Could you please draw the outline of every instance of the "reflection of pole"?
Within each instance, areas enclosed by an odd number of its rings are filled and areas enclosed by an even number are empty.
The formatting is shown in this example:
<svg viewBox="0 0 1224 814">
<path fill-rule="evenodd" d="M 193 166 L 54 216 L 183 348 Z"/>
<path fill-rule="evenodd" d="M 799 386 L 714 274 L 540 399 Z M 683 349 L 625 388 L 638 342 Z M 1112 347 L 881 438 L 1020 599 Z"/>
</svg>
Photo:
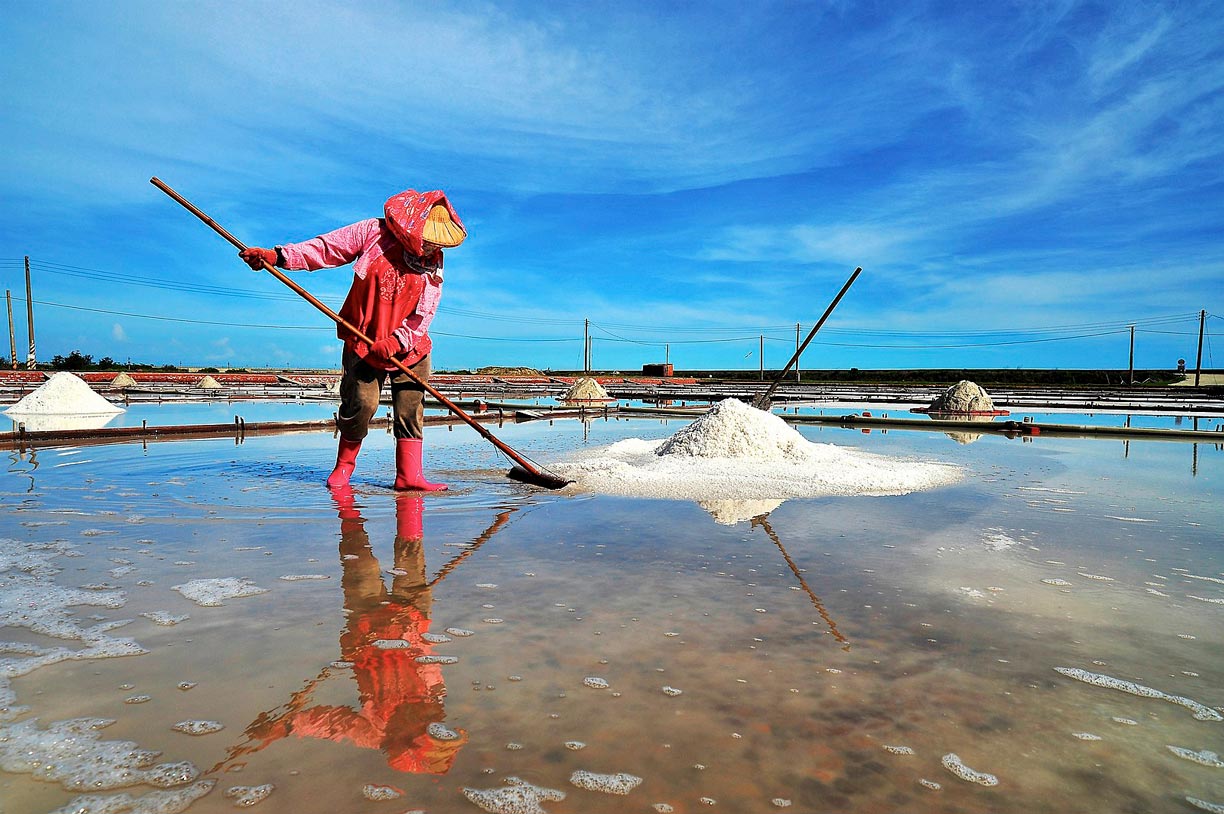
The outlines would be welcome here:
<svg viewBox="0 0 1224 814">
<path fill-rule="evenodd" d="M 1200 327 L 1198 341 L 1198 346 L 1196 362 L 1195 381 L 1195 386 L 1198 387 L 1200 383 L 1202 356 L 1202 351 L 1204 334 L 1205 318 L 1205 310 L 1201 310 L 1200 315 Z"/>
<path fill-rule="evenodd" d="M 38 365 L 38 361 L 34 359 L 34 299 L 29 292 L 29 255 L 26 255 L 26 321 L 29 325 L 29 356 L 26 357 L 26 370 L 34 370 Z"/>
<path fill-rule="evenodd" d="M 435 577 L 427 584 L 427 588 L 432 588 L 442 580 L 465 559 L 477 550 L 503 528 L 517 508 L 512 508 L 498 514 L 492 524 L 462 552 L 443 566 Z"/>
<path fill-rule="evenodd" d="M 12 300 L 10 291 L 6 289 L 6 296 L 8 323 L 10 338 L 10 355 L 11 367 L 14 371 L 18 368 L 16 357 L 15 336 L 12 309 Z"/>
<path fill-rule="evenodd" d="M 752 526 L 761 526 L 772 541 L 778 547 L 791 570 L 798 580 L 802 588 L 808 595 L 816 609 L 828 626 L 831 634 L 843 645 L 843 649 L 847 651 L 850 649 L 849 642 L 838 630 L 836 624 L 827 611 L 819 598 L 807 584 L 799 568 L 791 558 L 778 537 L 767 520 L 767 515 L 761 515 L 751 520 Z"/>
</svg>

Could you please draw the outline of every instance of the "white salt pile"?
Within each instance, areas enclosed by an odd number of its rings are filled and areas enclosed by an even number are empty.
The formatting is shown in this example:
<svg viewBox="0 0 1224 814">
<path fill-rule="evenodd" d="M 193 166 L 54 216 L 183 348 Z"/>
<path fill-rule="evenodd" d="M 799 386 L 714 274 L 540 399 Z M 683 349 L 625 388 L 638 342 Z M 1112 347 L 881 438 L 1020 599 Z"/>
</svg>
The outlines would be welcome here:
<svg viewBox="0 0 1224 814">
<path fill-rule="evenodd" d="M 112 388 L 119 389 L 133 387 L 138 384 L 127 372 L 121 372 L 108 384 Z"/>
<path fill-rule="evenodd" d="M 609 401 L 613 400 L 606 391 L 595 379 L 587 377 L 577 379 L 561 399 L 565 401 Z"/>
<path fill-rule="evenodd" d="M 989 394 L 979 385 L 969 380 L 962 380 L 948 388 L 932 402 L 928 412 L 962 414 L 978 412 L 990 412 L 996 410 Z"/>
<path fill-rule="evenodd" d="M 662 442 L 631 438 L 550 467 L 560 475 L 574 480 L 580 487 L 602 493 L 632 496 L 689 499 L 699 501 L 764 500 L 841 495 L 897 495 L 954 483 L 961 478 L 961 469 L 951 465 L 898 459 L 807 440 L 778 416 L 730 399 L 720 402 L 693 423 Z"/>
<path fill-rule="evenodd" d="M 196 385 L 197 388 L 206 389 L 223 389 L 224 386 L 217 381 L 212 375 L 205 375 Z"/>
<path fill-rule="evenodd" d="M 49 414 L 88 415 L 114 414 L 124 411 L 93 391 L 85 381 L 68 372 L 58 372 L 38 388 L 4 411 L 6 414 L 16 416 Z"/>
</svg>

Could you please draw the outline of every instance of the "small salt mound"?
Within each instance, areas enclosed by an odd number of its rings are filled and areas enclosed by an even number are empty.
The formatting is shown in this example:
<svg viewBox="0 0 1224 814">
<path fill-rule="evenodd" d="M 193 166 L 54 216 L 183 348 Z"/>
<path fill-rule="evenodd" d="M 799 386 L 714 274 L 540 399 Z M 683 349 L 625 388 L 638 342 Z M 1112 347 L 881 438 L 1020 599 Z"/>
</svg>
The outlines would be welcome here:
<svg viewBox="0 0 1224 814">
<path fill-rule="evenodd" d="M 85 381 L 68 372 L 58 372 L 38 388 L 4 411 L 8 415 L 53 414 L 92 415 L 123 413 L 123 408 L 117 407 L 92 390 Z"/>
<path fill-rule="evenodd" d="M 595 379 L 587 377 L 577 379 L 561 399 L 565 401 L 603 401 L 612 400 L 607 392 Z"/>
<path fill-rule="evenodd" d="M 929 411 L 935 413 L 946 413 L 961 414 L 979 412 L 991 412 L 995 410 L 992 399 L 982 387 L 972 381 L 962 380 L 947 389 L 930 404 Z"/>
<path fill-rule="evenodd" d="M 108 384 L 112 388 L 127 388 L 136 386 L 138 382 L 125 372 L 121 372 Z"/>
<path fill-rule="evenodd" d="M 197 388 L 206 389 L 223 389 L 224 386 L 218 382 L 215 378 L 210 375 L 205 375 L 196 385 Z"/>
<path fill-rule="evenodd" d="M 961 479 L 961 469 L 951 465 L 901 460 L 832 445 L 810 442 L 776 415 L 727 399 L 664 442 L 631 438 L 550 467 L 558 474 L 574 480 L 580 487 L 606 494 L 704 501 L 763 500 L 859 494 L 894 495 L 951 484 Z"/>
</svg>

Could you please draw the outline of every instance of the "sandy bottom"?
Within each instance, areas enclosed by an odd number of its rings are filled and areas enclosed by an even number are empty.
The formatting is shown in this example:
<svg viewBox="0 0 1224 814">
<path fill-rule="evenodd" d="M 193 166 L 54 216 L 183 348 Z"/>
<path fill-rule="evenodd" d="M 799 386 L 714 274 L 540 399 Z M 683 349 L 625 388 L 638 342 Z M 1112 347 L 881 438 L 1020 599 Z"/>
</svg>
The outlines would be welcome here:
<svg viewBox="0 0 1224 814">
<path fill-rule="evenodd" d="M 359 462 L 355 494 L 334 499 L 319 483 L 334 455 L 333 440 L 322 435 L 47 450 L 10 457 L 0 485 L 5 507 L 0 536 L 0 795 L 5 813 L 121 809 L 118 794 L 173 810 L 229 812 L 246 799 L 269 811 L 480 811 L 477 800 L 502 811 L 967 812 L 1194 811 L 1185 797 L 1224 804 L 1224 770 L 1210 763 L 1223 746 L 1224 646 L 1224 554 L 1220 448 L 1185 444 L 986 438 L 968 447 L 938 434 L 864 434 L 813 427 L 805 436 L 893 459 L 947 462 L 963 473 L 956 483 L 897 496 L 758 496 L 752 506 L 716 513 L 724 492 L 660 500 L 579 489 L 543 493 L 499 476 L 505 469 L 480 440 L 462 430 L 431 433 L 426 465 L 454 491 L 417 500 L 384 489 L 391 472 L 391 439 L 372 436 Z M 502 428 L 499 437 L 542 460 L 562 461 L 628 439 L 663 440 L 683 424 L 614 421 Z M 1123 689 L 1075 680 L 1055 667 L 1110 677 Z"/>
</svg>

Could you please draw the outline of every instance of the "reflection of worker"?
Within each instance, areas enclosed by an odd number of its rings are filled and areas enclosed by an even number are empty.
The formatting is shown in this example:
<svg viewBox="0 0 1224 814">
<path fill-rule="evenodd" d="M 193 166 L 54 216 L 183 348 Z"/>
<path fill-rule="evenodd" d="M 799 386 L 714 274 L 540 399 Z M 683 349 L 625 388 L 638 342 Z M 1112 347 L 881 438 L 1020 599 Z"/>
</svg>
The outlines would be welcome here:
<svg viewBox="0 0 1224 814">
<path fill-rule="evenodd" d="M 309 689 L 295 697 L 278 713 L 263 714 L 246 731 L 247 736 L 260 744 L 244 751 L 254 751 L 288 735 L 350 742 L 360 747 L 383 750 L 391 767 L 404 772 L 442 774 L 448 771 L 467 737 L 463 730 L 453 731 L 443 725 L 445 691 L 441 669 L 437 664 L 421 664 L 416 659 L 431 654 L 432 645 L 423 639 L 429 628 L 432 590 L 426 579 L 422 527 L 423 501 L 419 495 L 402 495 L 397 501 L 397 531 L 394 547 L 394 578 L 389 591 L 384 584 L 380 564 L 373 554 L 362 516 L 354 504 L 353 493 L 348 488 L 333 490 L 341 521 L 342 585 L 348 619 L 340 638 L 341 660 L 350 663 L 358 686 L 359 707 L 320 704 L 308 707 Z M 406 647 L 388 648 L 375 643 L 388 640 L 406 642 Z"/>
<path fill-rule="evenodd" d="M 332 488 L 347 485 L 369 425 L 378 408 L 382 385 L 390 372 L 396 448 L 396 489 L 434 491 L 447 486 L 430 482 L 422 475 L 423 389 L 389 360 L 399 360 L 423 381 L 429 379 L 431 342 L 428 330 L 441 298 L 444 248 L 457 247 L 466 237 L 464 226 L 443 192 L 406 191 L 389 198 L 384 205 L 385 218 L 364 220 L 301 243 L 280 245 L 273 249 L 249 247 L 239 253 L 253 270 L 263 269 L 263 263 L 288 269 L 315 270 L 353 263 L 354 279 L 338 315 L 372 341 L 368 345 L 339 324 L 338 337 L 343 341 L 341 399 L 337 420 L 340 437 L 336 465 L 326 482 Z"/>
</svg>

